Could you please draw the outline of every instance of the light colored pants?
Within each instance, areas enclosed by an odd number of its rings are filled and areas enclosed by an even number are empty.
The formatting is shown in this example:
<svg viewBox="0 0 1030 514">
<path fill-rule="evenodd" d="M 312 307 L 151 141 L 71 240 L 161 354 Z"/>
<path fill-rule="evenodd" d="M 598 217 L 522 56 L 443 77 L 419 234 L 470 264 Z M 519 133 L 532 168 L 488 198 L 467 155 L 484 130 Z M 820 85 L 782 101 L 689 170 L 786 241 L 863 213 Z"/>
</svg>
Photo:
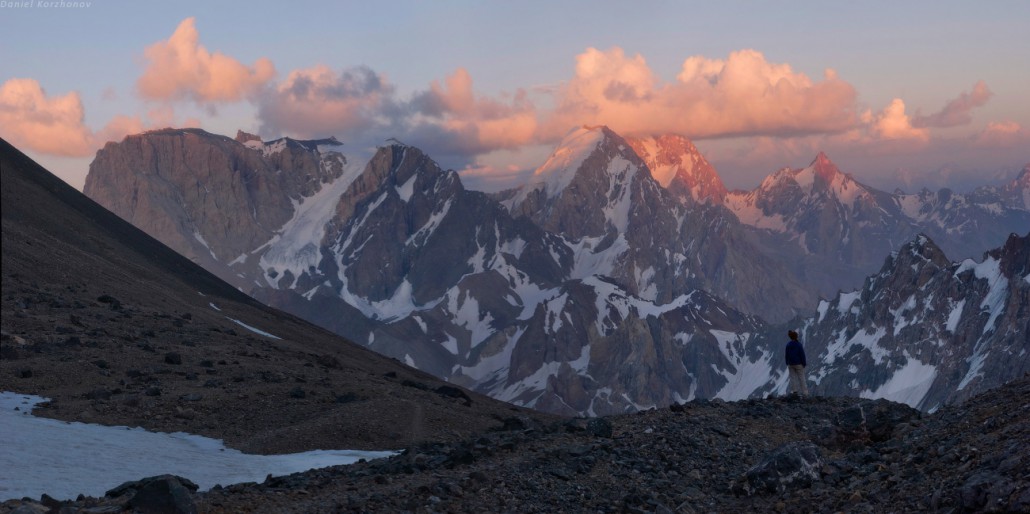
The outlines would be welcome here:
<svg viewBox="0 0 1030 514">
<path fill-rule="evenodd" d="M 794 392 L 798 393 L 802 396 L 808 396 L 808 390 L 804 371 L 805 367 L 801 365 L 789 365 L 789 373 L 790 387 L 788 392 Z"/>
</svg>

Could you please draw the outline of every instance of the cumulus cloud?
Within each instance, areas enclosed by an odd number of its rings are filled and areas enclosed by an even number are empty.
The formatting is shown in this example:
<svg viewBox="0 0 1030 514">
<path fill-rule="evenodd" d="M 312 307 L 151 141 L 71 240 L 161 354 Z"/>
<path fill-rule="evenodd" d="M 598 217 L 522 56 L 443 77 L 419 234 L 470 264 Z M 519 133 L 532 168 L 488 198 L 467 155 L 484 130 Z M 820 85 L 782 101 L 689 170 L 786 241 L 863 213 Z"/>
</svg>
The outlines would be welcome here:
<svg viewBox="0 0 1030 514">
<path fill-rule="evenodd" d="M 127 135 L 158 127 L 183 125 L 176 122 L 174 112 L 169 106 L 150 111 L 146 117 L 118 115 L 99 130 L 93 131 L 84 123 L 84 108 L 79 94 L 73 91 L 61 96 L 48 96 L 37 80 L 17 78 L 6 81 L 0 87 L 0 136 L 22 149 L 63 157 L 83 157 L 92 155 L 96 150 L 108 141 L 119 140 Z M 186 120 L 185 125 L 197 125 L 196 120 Z"/>
<path fill-rule="evenodd" d="M 912 125 L 919 128 L 928 127 L 950 127 L 970 124 L 972 120 L 970 112 L 974 109 L 984 105 L 993 95 L 983 80 L 976 82 L 971 92 L 963 92 L 956 98 L 950 101 L 938 112 L 924 116 L 918 113 L 912 120 Z"/>
<path fill-rule="evenodd" d="M 155 43 L 145 50 L 144 55 L 148 63 L 143 75 L 137 80 L 137 89 L 144 98 L 151 100 L 173 100 L 190 99 L 198 103 L 232 101 L 238 101 L 254 93 L 275 75 L 274 66 L 268 58 L 260 58 L 250 68 L 235 59 L 218 52 L 212 53 L 199 44 L 199 37 L 195 24 L 195 19 L 191 17 L 182 21 L 169 39 Z"/>
<path fill-rule="evenodd" d="M 833 70 L 826 70 L 822 81 L 816 81 L 784 64 L 769 63 L 758 50 L 742 50 L 731 53 L 725 60 L 694 56 L 685 59 L 675 82 L 665 83 L 654 73 L 641 55 L 627 56 L 621 48 L 615 47 L 607 51 L 591 48 L 578 56 L 575 75 L 557 94 L 557 107 L 547 122 L 544 139 L 553 139 L 571 127 L 580 124 L 607 124 L 617 131 L 631 135 L 670 132 L 681 133 L 694 138 L 708 138 L 747 135 L 792 136 L 848 130 L 857 123 L 855 89 L 837 76 Z"/>
<path fill-rule="evenodd" d="M 1004 121 L 1000 122 L 991 122 L 980 132 L 973 137 L 974 144 L 979 147 L 990 148 L 1004 148 L 1013 147 L 1017 145 L 1023 145 L 1030 144 L 1030 131 L 1022 127 L 1019 123 L 1012 121 Z"/>
<path fill-rule="evenodd" d="M 286 133 L 300 137 L 320 137 L 331 134 L 348 139 L 368 139 L 369 133 L 376 133 L 380 139 L 395 137 L 435 154 L 471 156 L 505 148 L 512 148 L 531 142 L 536 132 L 536 114 L 524 91 L 519 91 L 506 101 L 475 95 L 471 76 L 466 69 L 458 69 L 441 83 L 436 81 L 407 100 L 400 99 L 386 78 L 367 67 L 356 67 L 337 72 L 324 65 L 308 69 L 294 71 L 282 82 L 262 95 L 258 102 L 258 116 L 262 123 L 262 133 L 273 135 Z"/>
<path fill-rule="evenodd" d="M 370 130 L 388 128 L 398 116 L 399 110 L 394 99 L 394 89 L 383 76 L 364 66 L 351 68 L 336 72 L 323 64 L 315 67 L 292 71 L 284 81 L 262 95 L 258 102 L 258 117 L 262 123 L 262 133 L 272 135 L 289 134 L 301 137 L 323 137 L 327 135 L 346 137 Z"/>
<path fill-rule="evenodd" d="M 506 102 L 496 99 L 475 95 L 471 76 L 466 69 L 460 68 L 445 79 L 444 85 L 434 81 L 428 91 L 417 93 L 407 105 L 414 116 L 411 121 L 410 134 L 414 141 L 424 140 L 449 153 L 479 154 L 501 149 L 516 148 L 532 141 L 535 136 L 537 125 L 536 113 L 524 90 L 519 90 Z"/>
<path fill-rule="evenodd" d="M 70 92 L 62 96 L 49 97 L 35 79 L 14 78 L 6 81 L 0 87 L 0 132 L 13 146 L 59 156 L 85 156 L 93 152 L 92 135 L 84 124 L 84 109 L 78 92 Z"/>
<path fill-rule="evenodd" d="M 905 103 L 899 98 L 894 98 L 891 103 L 875 116 L 868 112 L 863 115 L 863 120 L 870 123 L 870 131 L 877 139 L 894 140 L 926 141 L 930 138 L 927 129 L 914 127 L 911 119 L 906 113 Z"/>
</svg>

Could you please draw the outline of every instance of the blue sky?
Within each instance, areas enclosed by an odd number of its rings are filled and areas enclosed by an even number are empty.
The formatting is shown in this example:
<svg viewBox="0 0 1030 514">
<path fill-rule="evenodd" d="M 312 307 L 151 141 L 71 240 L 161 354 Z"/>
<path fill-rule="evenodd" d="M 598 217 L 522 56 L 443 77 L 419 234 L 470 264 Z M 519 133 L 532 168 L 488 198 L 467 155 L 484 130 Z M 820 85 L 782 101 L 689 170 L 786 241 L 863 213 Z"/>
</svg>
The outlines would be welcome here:
<svg viewBox="0 0 1030 514">
<path fill-rule="evenodd" d="M 320 136 L 328 131 L 362 149 L 393 135 L 420 145 L 448 167 L 468 168 L 470 181 L 509 176 L 512 170 L 530 171 L 552 149 L 561 126 L 602 122 L 629 136 L 653 131 L 678 131 L 692 138 L 732 187 L 753 187 L 767 173 L 784 166 L 804 166 L 822 149 L 860 180 L 886 187 L 904 171 L 915 185 L 954 182 L 1020 167 L 1030 161 L 1030 30 L 1030 2 L 542 2 L 119 2 L 91 0 L 88 7 L 46 7 L 41 1 L 0 4 L 0 29 L 4 34 L 0 75 L 7 96 L 0 95 L 1 135 L 79 187 L 95 148 L 133 128 L 155 128 L 163 123 L 191 124 L 232 136 L 237 128 L 273 135 Z M 185 79 L 175 92 L 142 94 L 138 83 L 146 73 L 161 79 L 161 65 L 146 56 L 147 48 L 166 42 L 191 17 L 199 51 L 222 55 L 251 71 L 261 58 L 274 65 L 274 74 L 253 79 L 236 98 L 210 97 L 198 82 Z M 346 91 L 352 105 L 329 93 L 299 99 L 285 96 L 295 77 L 323 80 L 326 92 L 350 87 L 358 69 L 381 85 Z M 56 149 L 33 138 L 65 135 L 69 129 L 83 139 L 73 149 Z M 732 61 L 765 87 L 736 91 L 731 80 Z M 704 72 L 688 85 L 678 78 L 688 57 L 702 58 Z M 794 90 L 783 96 L 771 91 L 785 65 Z M 327 115 L 306 127 L 301 116 L 290 116 L 299 105 Z M 81 126 L 69 126 L 78 111 L 56 101 L 71 93 L 81 105 Z M 777 104 L 804 121 L 792 122 L 764 108 L 741 105 Z M 629 93 L 620 104 L 598 97 L 600 91 Z M 704 81 L 724 83 L 729 90 L 703 89 Z M 625 99 L 630 97 L 642 108 L 637 116 Z M 136 122 L 111 124 L 119 115 Z M 66 124 L 43 126 L 58 117 Z"/>
</svg>

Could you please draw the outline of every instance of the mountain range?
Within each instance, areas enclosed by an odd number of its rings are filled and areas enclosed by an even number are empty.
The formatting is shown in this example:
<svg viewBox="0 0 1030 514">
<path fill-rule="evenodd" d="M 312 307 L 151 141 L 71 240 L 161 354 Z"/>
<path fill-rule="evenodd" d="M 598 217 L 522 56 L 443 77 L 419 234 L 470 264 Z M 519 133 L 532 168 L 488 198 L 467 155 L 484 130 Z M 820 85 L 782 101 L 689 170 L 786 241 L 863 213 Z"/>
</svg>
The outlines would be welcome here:
<svg viewBox="0 0 1030 514">
<path fill-rule="evenodd" d="M 303 317 L 402 362 L 496 398 L 550 412 L 598 415 L 636 410 L 696 398 L 736 399 L 785 389 L 779 341 L 787 326 L 804 327 L 818 390 L 828 394 L 894 395 L 927 410 L 969 395 L 1025 371 L 1026 301 L 1025 235 L 1030 224 L 1030 167 L 1006 187 L 983 187 L 963 196 L 954 192 L 886 193 L 861 184 L 821 154 L 806 168 L 778 170 L 753 191 L 728 191 L 713 168 L 688 139 L 674 135 L 629 140 L 604 127 L 578 127 L 567 135 L 523 187 L 492 194 L 466 190 L 456 172 L 443 170 L 421 150 L 391 140 L 366 163 L 345 157 L 337 140 L 298 141 L 286 138 L 266 142 L 240 131 L 235 140 L 194 129 L 168 129 L 130 136 L 97 152 L 84 193 L 255 298 Z M 1008 257 L 1005 292 L 987 287 L 992 294 L 1015 297 L 992 320 L 1008 327 L 1008 340 L 986 327 L 973 339 L 979 313 L 980 268 L 1002 257 L 984 257 L 973 274 L 953 272 L 966 281 L 947 297 L 969 309 L 939 304 L 943 296 L 921 299 L 924 318 L 894 330 L 914 309 L 868 312 L 901 293 L 901 281 L 856 307 L 829 307 L 872 278 L 899 275 L 913 245 L 936 248 L 936 267 L 947 268 L 945 254 L 967 259 L 992 248 Z M 940 350 L 914 350 L 916 327 L 929 324 L 946 310 L 951 331 L 934 331 Z M 911 389 L 916 361 L 937 370 L 931 384 Z"/>
<path fill-rule="evenodd" d="M 553 335 L 577 335 L 566 326 L 623 334 L 629 340 L 593 340 L 623 353 L 609 359 L 610 369 L 580 360 L 599 383 L 614 369 L 628 385 L 648 362 L 662 363 L 668 346 L 648 344 L 638 333 L 671 330 L 684 358 L 715 360 L 708 381 L 694 379 L 696 400 L 622 416 L 562 419 L 492 400 L 355 345 L 295 317 L 260 304 L 82 195 L 0 140 L 3 241 L 0 389 L 49 396 L 32 414 L 67 420 L 206 434 L 248 452 L 279 453 L 318 448 L 406 448 L 398 456 L 198 491 L 189 478 L 166 475 L 112 485 L 104 497 L 77 496 L 6 499 L 0 509 L 13 512 L 157 510 L 177 512 L 436 511 L 568 510 L 628 511 L 885 510 L 1027 511 L 1026 440 L 1030 427 L 1023 413 L 1030 384 L 1025 374 L 1030 241 L 1016 233 L 977 260 L 949 261 L 929 237 L 920 234 L 890 254 L 860 288 L 819 303 L 812 316 L 791 321 L 807 341 L 815 392 L 890 398 L 936 412 L 929 416 L 894 402 L 832 396 L 755 398 L 731 403 L 698 399 L 717 390 L 716 398 L 781 391 L 782 372 L 764 366 L 779 362 L 780 330 L 756 317 L 735 317 L 729 304 L 699 290 L 662 305 L 625 292 L 609 277 L 594 275 L 559 283 L 565 299 L 535 309 L 557 315 L 533 318 Z M 450 188 L 453 212 L 495 205 L 484 194 L 465 191 L 415 149 L 398 147 L 383 155 L 378 169 L 391 171 L 353 189 L 351 218 L 369 213 L 368 205 L 418 204 L 417 196 Z M 504 229 L 489 269 L 526 266 L 536 261 L 509 244 L 512 235 L 540 235 L 544 245 L 570 245 L 522 217 Z M 601 328 L 568 316 L 591 311 L 573 307 L 588 298 L 604 298 L 608 312 Z M 336 238 L 374 236 L 365 219 L 330 227 Z M 547 377 L 549 396 L 524 395 L 551 409 L 566 386 Z M 452 229 L 433 204 L 422 204 L 436 224 L 426 237 Z M 559 349 L 575 349 L 573 339 L 554 347 L 545 338 L 537 349 L 560 360 Z M 31 459 L 15 463 L 14 472 L 30 474 L 49 463 Z M 90 439 L 82 441 L 102 461 L 108 451 Z M 992 389 L 958 406 L 944 405 L 988 388 Z M 489 254 L 488 237 L 475 240 L 477 253 Z M 393 192 L 366 184 L 392 180 Z M 730 334 L 731 327 L 747 327 L 756 333 Z M 312 195 L 289 203 L 312 206 Z M 402 219 L 420 210 L 396 209 Z M 593 396 L 595 407 L 613 406 Z M 621 358 L 638 364 L 620 367 Z"/>
</svg>

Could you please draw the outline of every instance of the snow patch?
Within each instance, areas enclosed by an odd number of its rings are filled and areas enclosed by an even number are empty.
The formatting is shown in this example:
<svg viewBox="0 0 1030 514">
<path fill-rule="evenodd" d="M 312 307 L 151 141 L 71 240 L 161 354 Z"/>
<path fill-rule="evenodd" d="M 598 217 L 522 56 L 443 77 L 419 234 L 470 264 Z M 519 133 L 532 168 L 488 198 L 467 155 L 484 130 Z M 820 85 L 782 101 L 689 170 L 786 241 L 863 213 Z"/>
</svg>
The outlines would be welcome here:
<svg viewBox="0 0 1030 514">
<path fill-rule="evenodd" d="M 199 232 L 195 228 L 193 234 L 195 240 L 196 240 L 206 249 L 207 249 L 211 256 L 217 261 L 218 259 L 213 251 L 210 246 Z"/>
<path fill-rule="evenodd" d="M 510 208 L 523 202 L 530 191 L 537 190 L 543 190 L 547 198 L 553 198 L 559 195 L 571 183 L 582 164 L 595 150 L 605 137 L 602 129 L 582 127 L 573 130 L 568 133 L 544 164 L 535 171 L 529 184 L 525 187 L 506 204 Z"/>
<path fill-rule="evenodd" d="M 260 268 L 265 271 L 271 269 L 277 272 L 277 277 L 284 275 L 288 270 L 296 279 L 311 268 L 318 268 L 322 257 L 319 248 L 325 233 L 325 228 L 336 213 L 336 208 L 340 197 L 362 170 L 358 165 L 347 164 L 342 175 L 331 182 L 326 184 L 312 196 L 298 200 L 293 200 L 293 216 L 279 229 L 274 237 L 260 247 L 267 247 L 260 259 Z"/>
<path fill-rule="evenodd" d="M 430 237 L 448 213 L 451 206 L 451 199 L 448 199 L 440 210 L 434 212 L 426 223 L 417 231 L 408 238 L 405 243 L 406 246 L 417 240 L 420 242 L 424 241 Z"/>
<path fill-rule="evenodd" d="M 728 362 L 732 365 L 732 369 L 717 370 L 728 382 L 716 393 L 714 397 L 729 401 L 744 399 L 748 398 L 752 393 L 768 383 L 772 371 L 771 354 L 764 352 L 753 361 L 748 358 L 746 354 L 747 344 L 752 334 L 746 333 L 739 334 L 726 331 L 712 329 L 708 331 L 716 340 L 717 347 Z"/>
<path fill-rule="evenodd" d="M 937 375 L 937 370 L 935 366 L 923 363 L 906 354 L 907 361 L 906 365 L 896 370 L 889 380 L 874 390 L 865 390 L 860 393 L 861 398 L 882 398 L 893 401 L 906 404 L 916 409 L 929 391 Z"/>
<path fill-rule="evenodd" d="M 226 316 L 226 318 L 233 322 L 250 331 L 259 335 L 273 339 L 281 340 L 281 338 L 279 337 L 249 325 L 239 320 Z"/>
<path fill-rule="evenodd" d="M 411 176 L 405 183 L 395 188 L 402 201 L 407 202 L 409 201 L 413 194 L 414 188 L 414 184 L 418 176 L 417 172 Z"/>
<path fill-rule="evenodd" d="M 945 329 L 953 334 L 954 334 L 958 324 L 961 319 L 962 314 L 966 301 L 963 297 L 959 302 L 955 303 L 948 317 Z"/>
<path fill-rule="evenodd" d="M 322 467 L 353 463 L 361 459 L 373 459 L 396 455 L 394 451 L 320 450 L 284 455 L 251 455 L 226 447 L 222 441 L 186 433 L 157 433 L 135 428 L 68 422 L 30 415 L 33 405 L 49 400 L 41 397 L 4 392 L 0 394 L 0 433 L 4 434 L 4 448 L 0 456 L 0 501 L 24 497 L 38 498 L 44 493 L 59 500 L 74 499 L 79 493 L 99 497 L 108 490 L 122 483 L 143 477 L 170 474 L 184 477 L 196 483 L 203 492 L 218 484 L 225 486 L 245 482 L 262 482 L 267 475 L 280 476 Z"/>
<path fill-rule="evenodd" d="M 852 304 L 860 298 L 861 293 L 859 290 L 847 293 L 841 293 L 839 297 L 837 309 L 841 315 L 845 315 L 851 308 Z"/>
</svg>

